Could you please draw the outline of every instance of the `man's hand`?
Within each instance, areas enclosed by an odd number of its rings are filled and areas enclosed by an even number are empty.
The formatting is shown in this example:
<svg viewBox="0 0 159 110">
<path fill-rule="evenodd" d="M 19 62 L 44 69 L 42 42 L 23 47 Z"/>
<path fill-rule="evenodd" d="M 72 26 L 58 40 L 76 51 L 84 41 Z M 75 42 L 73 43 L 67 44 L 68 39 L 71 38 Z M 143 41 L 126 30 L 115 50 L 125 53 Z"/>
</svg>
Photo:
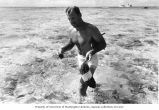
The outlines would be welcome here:
<svg viewBox="0 0 159 110">
<path fill-rule="evenodd" d="M 93 50 L 91 50 L 87 52 L 86 55 L 86 59 L 87 61 L 91 60 L 92 56 L 92 54 Z"/>
<path fill-rule="evenodd" d="M 60 49 L 58 53 L 58 57 L 61 59 L 65 57 L 64 56 L 62 50 Z"/>
<path fill-rule="evenodd" d="M 64 58 L 64 55 L 60 53 L 59 55 L 58 53 L 58 55 L 60 59 Z"/>
</svg>

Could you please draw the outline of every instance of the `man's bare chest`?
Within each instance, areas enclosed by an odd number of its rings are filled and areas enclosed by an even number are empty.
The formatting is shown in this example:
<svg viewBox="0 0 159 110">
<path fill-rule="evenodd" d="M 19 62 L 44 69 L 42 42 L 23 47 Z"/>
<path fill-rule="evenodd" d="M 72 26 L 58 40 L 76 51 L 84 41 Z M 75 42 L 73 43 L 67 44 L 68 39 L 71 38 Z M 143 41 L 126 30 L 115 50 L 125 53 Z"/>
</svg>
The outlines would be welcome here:
<svg viewBox="0 0 159 110">
<path fill-rule="evenodd" d="M 87 31 L 76 31 L 73 35 L 72 37 L 72 41 L 76 44 L 85 45 L 83 44 L 89 43 L 91 38 L 91 34 Z"/>
</svg>

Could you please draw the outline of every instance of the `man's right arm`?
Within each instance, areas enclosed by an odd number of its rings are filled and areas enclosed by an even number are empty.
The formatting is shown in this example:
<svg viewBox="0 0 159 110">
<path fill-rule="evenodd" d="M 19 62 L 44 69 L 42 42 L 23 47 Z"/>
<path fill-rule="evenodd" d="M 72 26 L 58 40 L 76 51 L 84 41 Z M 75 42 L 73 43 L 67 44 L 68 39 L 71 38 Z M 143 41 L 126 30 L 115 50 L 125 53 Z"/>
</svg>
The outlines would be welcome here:
<svg viewBox="0 0 159 110">
<path fill-rule="evenodd" d="M 61 54 L 62 54 L 67 51 L 71 50 L 74 46 L 76 44 L 73 43 L 71 37 L 69 41 L 64 47 L 61 48 Z"/>
</svg>

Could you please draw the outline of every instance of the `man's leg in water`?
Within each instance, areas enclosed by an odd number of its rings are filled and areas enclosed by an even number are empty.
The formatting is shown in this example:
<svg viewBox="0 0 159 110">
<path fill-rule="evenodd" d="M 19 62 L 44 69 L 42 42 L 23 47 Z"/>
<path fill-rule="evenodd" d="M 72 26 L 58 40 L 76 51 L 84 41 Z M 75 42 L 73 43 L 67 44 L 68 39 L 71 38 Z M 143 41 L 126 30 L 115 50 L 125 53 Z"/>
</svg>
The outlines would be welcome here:
<svg viewBox="0 0 159 110">
<path fill-rule="evenodd" d="M 86 93 L 88 86 L 86 83 L 86 81 L 85 83 L 81 77 L 80 79 L 80 83 L 79 90 L 80 98 L 82 96 L 86 96 Z M 78 55 L 78 58 L 79 68 L 81 68 L 81 66 L 85 60 L 84 56 Z"/>
<path fill-rule="evenodd" d="M 96 83 L 94 78 L 93 77 L 89 80 L 88 85 L 90 87 L 95 88 L 96 87 Z M 92 74 L 92 76 L 93 76 L 96 69 L 96 66 L 92 65 L 90 66 L 90 70 Z"/>
<path fill-rule="evenodd" d="M 86 96 L 86 93 L 88 86 L 94 88 L 96 87 L 96 83 L 93 77 L 88 81 L 86 82 L 85 83 L 81 77 L 80 82 L 80 86 L 79 91 L 81 96 Z M 90 70 L 92 74 L 93 75 L 96 69 L 96 67 L 94 66 L 90 66 Z"/>
<path fill-rule="evenodd" d="M 96 87 L 96 83 L 93 77 L 88 81 L 90 82 L 86 81 L 88 82 L 84 82 L 82 78 L 80 80 L 80 89 L 79 87 L 80 98 L 79 103 L 81 103 L 81 105 L 84 101 L 86 99 L 82 96 L 86 96 L 87 94 L 86 93 L 88 86 L 94 88 Z M 90 66 L 90 70 L 92 74 L 93 75 L 96 69 L 96 66 Z"/>
<path fill-rule="evenodd" d="M 86 92 L 88 87 L 87 83 L 83 81 L 82 77 L 80 80 L 80 85 L 79 92 L 81 96 L 86 96 Z"/>
<path fill-rule="evenodd" d="M 88 87 L 89 86 L 93 88 L 94 88 L 96 87 L 96 83 L 93 77 L 87 82 L 84 82 L 82 78 L 80 80 L 80 86 L 79 91 L 81 96 L 86 96 L 86 92 Z M 94 65 L 90 66 L 90 70 L 92 74 L 93 75 L 96 69 L 96 66 L 92 66 Z"/>
<path fill-rule="evenodd" d="M 79 91 L 81 96 L 86 96 L 86 92 L 89 84 L 89 87 L 95 88 L 96 87 L 96 83 L 93 77 L 92 77 L 89 82 L 85 83 L 87 82 L 84 82 L 81 78 L 80 81 L 80 86 Z M 95 55 L 94 57 L 93 55 L 92 61 L 88 62 L 88 63 L 90 70 L 90 71 L 92 74 L 93 75 L 97 67 L 98 63 L 97 55 Z M 82 63 L 86 60 L 85 59 L 83 56 L 79 55 L 78 54 L 78 58 L 79 68 L 80 68 Z"/>
<path fill-rule="evenodd" d="M 90 70 L 92 74 L 92 76 L 93 76 L 98 65 L 98 58 L 96 53 L 95 55 L 93 55 L 91 59 L 88 63 Z M 96 83 L 93 77 L 89 80 L 88 85 L 89 87 L 94 88 L 96 87 Z"/>
</svg>

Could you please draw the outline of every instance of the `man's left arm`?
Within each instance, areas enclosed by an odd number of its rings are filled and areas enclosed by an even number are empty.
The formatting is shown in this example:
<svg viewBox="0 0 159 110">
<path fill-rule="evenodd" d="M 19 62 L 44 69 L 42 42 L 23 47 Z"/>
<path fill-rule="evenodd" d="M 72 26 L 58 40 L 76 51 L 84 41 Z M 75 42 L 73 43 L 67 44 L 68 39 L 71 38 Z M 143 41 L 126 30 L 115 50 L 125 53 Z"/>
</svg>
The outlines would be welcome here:
<svg viewBox="0 0 159 110">
<path fill-rule="evenodd" d="M 105 40 L 100 32 L 97 27 L 94 26 L 92 29 L 92 33 L 91 31 L 92 35 L 92 47 L 91 54 L 93 55 L 98 52 L 101 51 L 101 50 L 106 48 L 106 44 Z"/>
</svg>

